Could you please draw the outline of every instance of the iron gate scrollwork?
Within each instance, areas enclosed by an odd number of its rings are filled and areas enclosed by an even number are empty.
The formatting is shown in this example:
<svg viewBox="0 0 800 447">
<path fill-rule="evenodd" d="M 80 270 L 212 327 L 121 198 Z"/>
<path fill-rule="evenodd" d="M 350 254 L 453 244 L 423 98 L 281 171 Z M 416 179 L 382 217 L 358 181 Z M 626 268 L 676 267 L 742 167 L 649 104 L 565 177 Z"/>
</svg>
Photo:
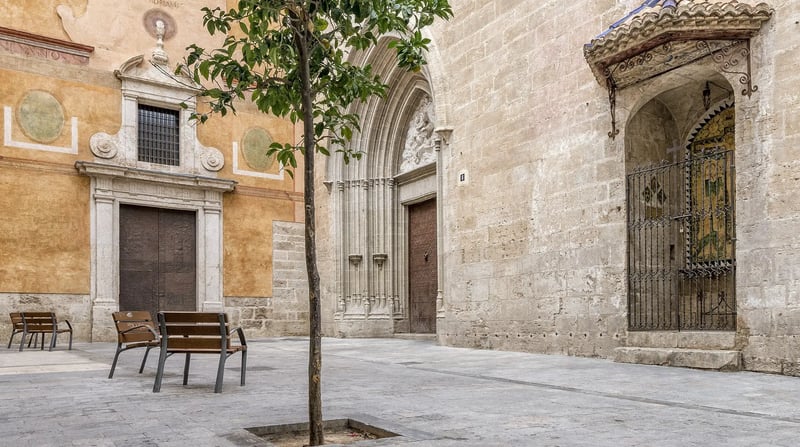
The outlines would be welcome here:
<svg viewBox="0 0 800 447">
<path fill-rule="evenodd" d="M 628 316 L 629 330 L 735 330 L 736 325 L 734 176 L 735 172 L 733 150 L 706 147 L 701 150 L 689 150 L 686 160 L 641 168 L 627 175 L 628 231 Z"/>
</svg>

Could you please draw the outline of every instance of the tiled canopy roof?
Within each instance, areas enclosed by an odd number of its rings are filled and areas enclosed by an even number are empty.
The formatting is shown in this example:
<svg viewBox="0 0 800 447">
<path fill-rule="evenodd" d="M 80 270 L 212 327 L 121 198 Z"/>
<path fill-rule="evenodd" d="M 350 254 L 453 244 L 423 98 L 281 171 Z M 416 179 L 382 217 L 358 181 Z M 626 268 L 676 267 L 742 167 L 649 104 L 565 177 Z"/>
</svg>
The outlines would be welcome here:
<svg viewBox="0 0 800 447">
<path fill-rule="evenodd" d="M 614 23 L 605 31 L 596 37 L 593 41 L 601 38 L 615 29 L 624 24 L 628 21 L 642 12 L 650 8 L 654 8 L 675 7 L 677 2 L 674 0 L 648 0 Z"/>
<path fill-rule="evenodd" d="M 737 40 L 746 39 L 754 35 L 761 27 L 762 23 L 769 19 L 773 11 L 767 3 L 760 3 L 754 6 L 733 0 L 648 0 L 619 20 L 584 46 L 584 55 L 598 81 L 605 85 L 611 75 L 617 77 L 613 72 L 616 65 L 670 42 Z M 630 71 L 627 79 L 613 80 L 618 85 L 630 85 L 641 80 Z"/>
</svg>

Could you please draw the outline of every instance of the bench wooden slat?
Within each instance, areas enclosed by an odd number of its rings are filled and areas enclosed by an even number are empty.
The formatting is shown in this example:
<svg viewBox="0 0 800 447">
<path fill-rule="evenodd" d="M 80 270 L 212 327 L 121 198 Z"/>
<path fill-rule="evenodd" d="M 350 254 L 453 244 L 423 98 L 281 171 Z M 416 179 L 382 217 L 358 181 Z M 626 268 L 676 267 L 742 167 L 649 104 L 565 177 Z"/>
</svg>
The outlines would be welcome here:
<svg viewBox="0 0 800 447">
<path fill-rule="evenodd" d="M 171 337 L 168 343 L 170 351 L 177 349 L 202 350 L 216 350 L 218 353 L 221 348 L 221 340 L 219 337 L 215 338 L 187 337 L 175 338 Z"/>
<path fill-rule="evenodd" d="M 190 323 L 194 324 L 207 323 L 219 324 L 220 313 L 212 312 L 186 312 L 172 311 L 170 312 L 162 312 L 168 315 L 168 324 L 175 323 Z M 225 316 L 225 322 L 227 322 L 227 314 L 221 314 Z"/>
<path fill-rule="evenodd" d="M 223 330 L 227 334 L 227 325 L 222 327 L 222 329 L 219 323 L 213 326 L 204 324 L 200 325 L 182 324 L 173 324 L 167 325 L 168 332 L 170 337 L 187 336 L 214 336 L 220 339 Z"/>
<path fill-rule="evenodd" d="M 171 348 L 169 352 L 172 353 L 181 353 L 212 354 L 216 354 L 220 352 L 219 348 L 212 349 L 190 348 Z M 227 353 L 231 354 L 245 350 L 245 347 L 241 346 L 231 346 L 226 349 Z"/>
<path fill-rule="evenodd" d="M 12 325 L 12 330 L 7 347 L 9 349 L 10 349 L 14 336 L 18 334 L 22 333 L 24 328 L 21 313 L 19 312 L 10 312 L 9 314 Z"/>
</svg>

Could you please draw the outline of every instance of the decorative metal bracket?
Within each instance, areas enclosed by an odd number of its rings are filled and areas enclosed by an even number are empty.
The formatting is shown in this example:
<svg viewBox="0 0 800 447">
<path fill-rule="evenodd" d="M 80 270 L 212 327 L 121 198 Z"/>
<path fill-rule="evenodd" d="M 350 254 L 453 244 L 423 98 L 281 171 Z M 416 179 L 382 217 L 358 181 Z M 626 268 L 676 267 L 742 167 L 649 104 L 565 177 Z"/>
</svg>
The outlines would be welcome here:
<svg viewBox="0 0 800 447">
<path fill-rule="evenodd" d="M 610 109 L 611 121 L 611 130 L 607 135 L 613 140 L 619 134 L 619 130 L 616 126 L 616 92 L 617 88 L 612 74 L 610 70 L 606 69 L 606 81 L 607 85 Z"/>
<path fill-rule="evenodd" d="M 699 50 L 703 51 L 713 59 L 717 64 L 720 71 L 729 74 L 738 75 L 740 84 L 745 85 L 741 93 L 750 99 L 752 93 L 758 91 L 758 86 L 752 85 L 750 53 L 750 39 L 733 41 L 731 45 L 716 48 L 708 41 L 703 40 L 697 41 L 696 45 Z M 741 72 L 735 69 L 741 65 L 744 60 L 744 66 Z"/>
<path fill-rule="evenodd" d="M 737 76 L 740 84 L 744 86 L 741 93 L 749 98 L 759 87 L 752 84 L 750 50 L 750 39 L 724 40 L 709 40 L 705 39 L 679 42 L 667 42 L 652 49 L 604 67 L 603 74 L 608 92 L 611 118 L 611 130 L 607 135 L 613 140 L 619 133 L 616 121 L 616 95 L 618 90 L 648 80 L 679 67 L 710 56 L 720 72 Z"/>
</svg>

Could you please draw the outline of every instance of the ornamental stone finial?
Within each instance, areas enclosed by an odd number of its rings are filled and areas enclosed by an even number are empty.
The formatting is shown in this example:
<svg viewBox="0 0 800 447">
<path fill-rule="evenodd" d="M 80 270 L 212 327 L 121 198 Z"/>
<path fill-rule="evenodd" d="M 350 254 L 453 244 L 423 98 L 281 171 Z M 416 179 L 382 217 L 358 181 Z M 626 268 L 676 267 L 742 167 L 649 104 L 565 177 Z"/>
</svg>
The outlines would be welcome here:
<svg viewBox="0 0 800 447">
<path fill-rule="evenodd" d="M 152 58 L 153 63 L 160 65 L 168 65 L 168 56 L 164 48 L 165 23 L 161 20 L 156 20 L 156 32 L 157 40 L 156 47 L 153 51 Z"/>
</svg>

